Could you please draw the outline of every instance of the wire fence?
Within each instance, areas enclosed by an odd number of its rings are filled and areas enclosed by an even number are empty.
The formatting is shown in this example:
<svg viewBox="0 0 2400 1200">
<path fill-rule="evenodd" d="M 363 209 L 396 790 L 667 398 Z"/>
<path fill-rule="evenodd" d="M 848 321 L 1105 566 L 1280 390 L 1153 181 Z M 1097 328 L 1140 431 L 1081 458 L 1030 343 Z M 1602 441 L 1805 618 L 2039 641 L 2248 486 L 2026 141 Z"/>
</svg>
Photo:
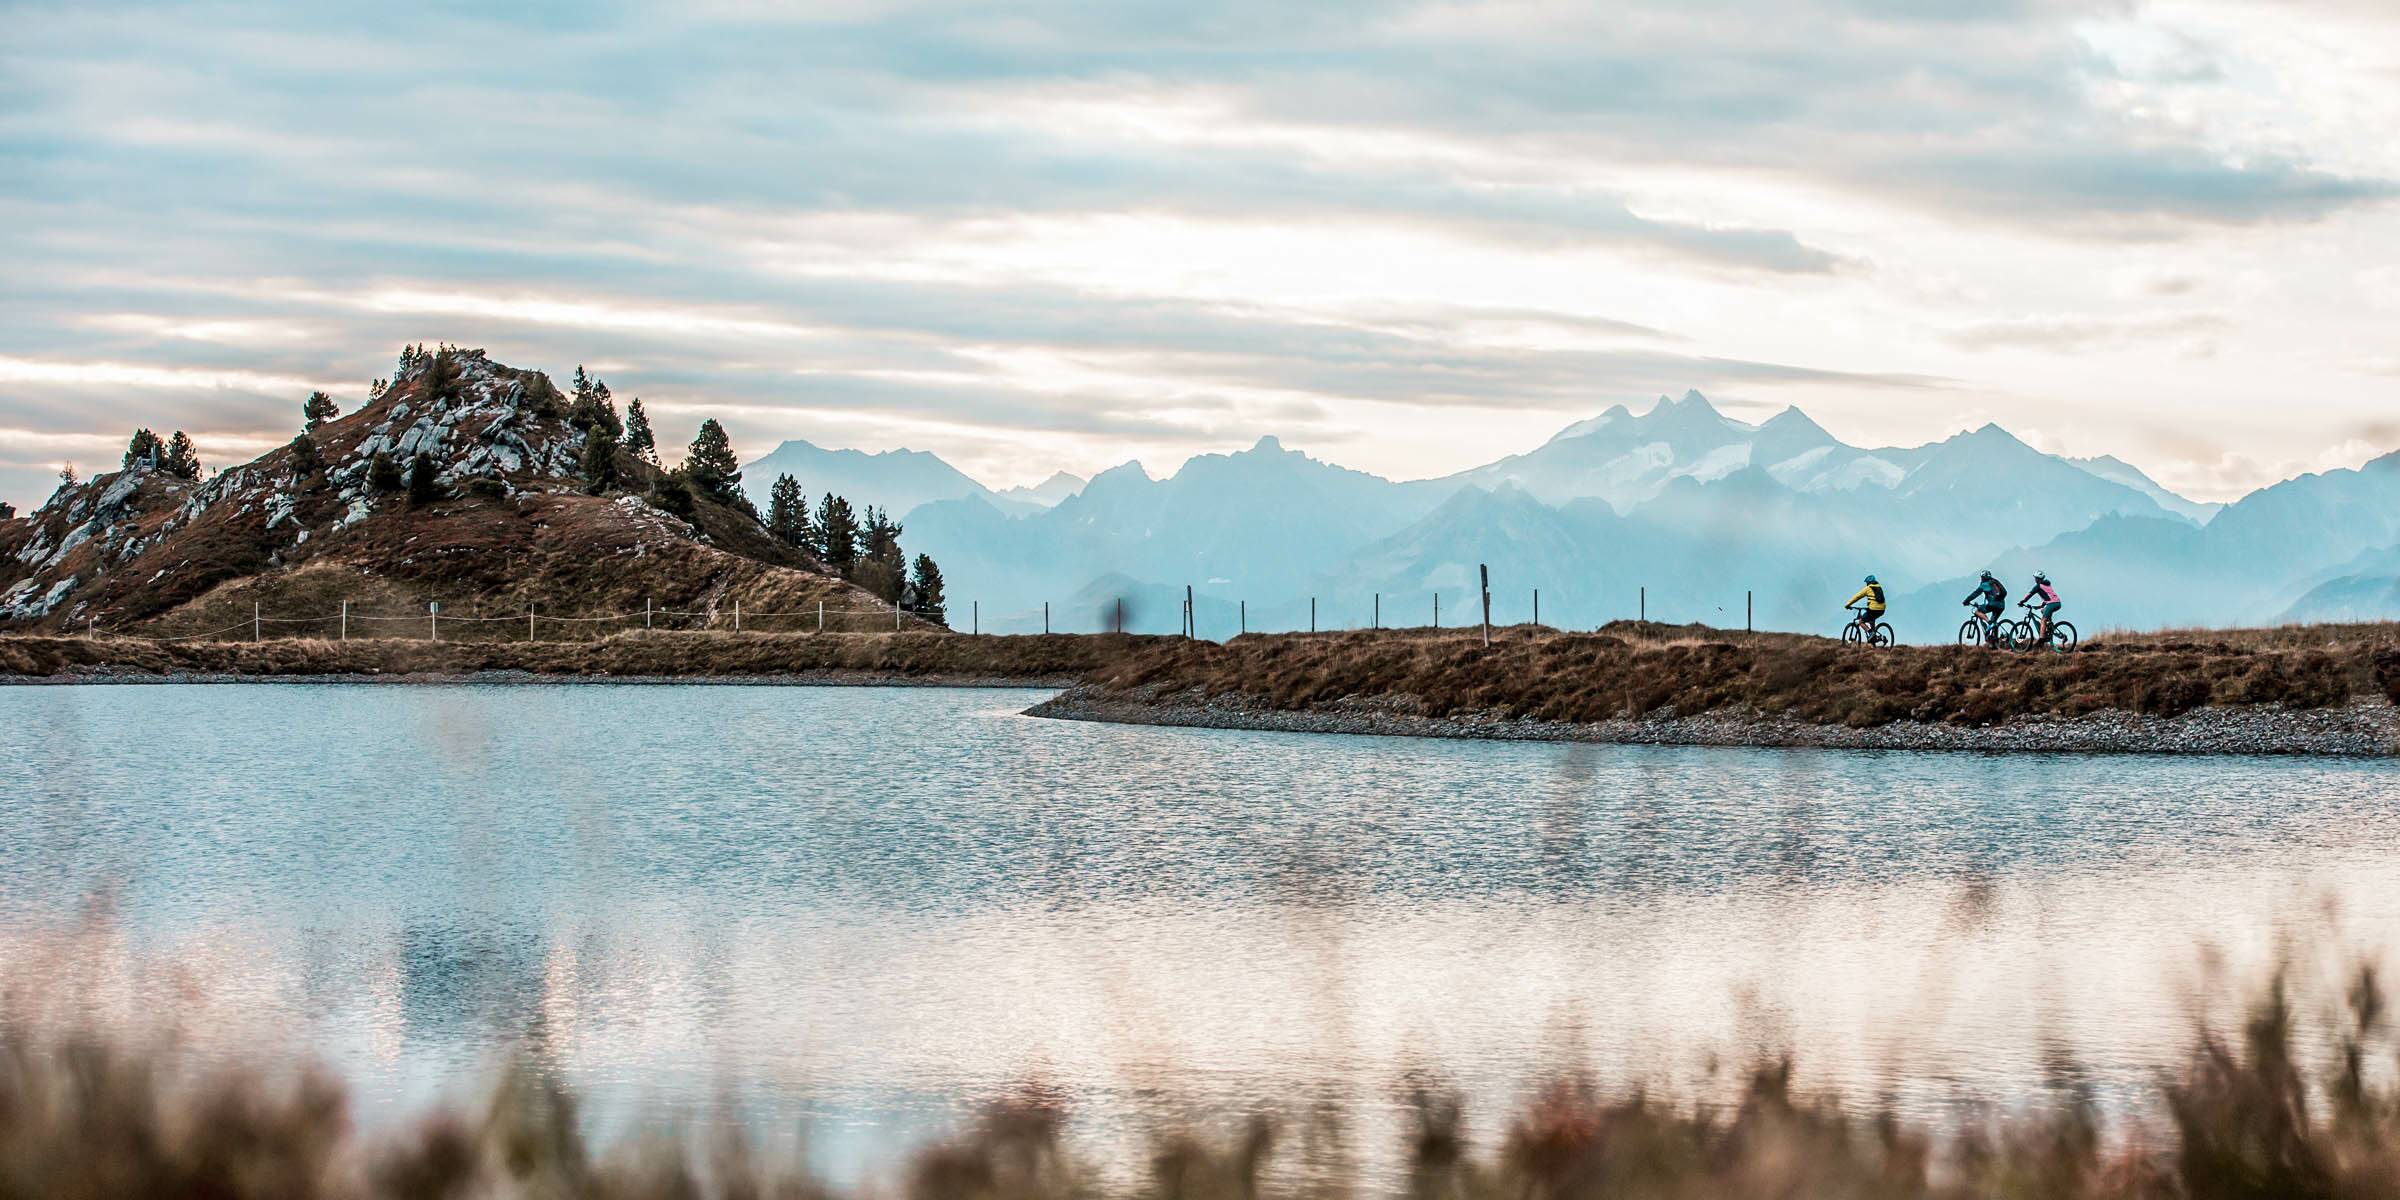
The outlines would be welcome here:
<svg viewBox="0 0 2400 1200">
<path fill-rule="evenodd" d="M 368 611 L 343 600 L 337 610 L 319 615 L 270 614 L 258 603 L 247 617 L 230 624 L 197 630 L 157 633 L 102 628 L 96 618 L 87 622 L 86 635 L 164 643 L 199 641 L 261 641 L 299 637 L 347 641 L 355 638 L 410 639 L 433 641 L 587 641 L 630 631 L 710 631 L 757 634 L 891 632 L 906 630 L 913 614 L 902 608 L 844 606 L 818 603 L 798 608 L 744 609 L 739 602 L 692 609 L 667 608 L 646 602 L 643 608 L 609 612 L 547 613 L 534 606 L 510 613 L 444 610 L 438 602 L 406 614 Z"/>
<path fill-rule="evenodd" d="M 1156 590 L 1067 608 L 1047 602 L 1015 605 L 989 612 L 980 600 L 947 607 L 945 624 L 954 631 L 974 635 L 1115 633 L 1217 640 L 1248 634 L 1385 630 L 1548 630 L 1542 589 L 1521 589 L 1505 595 L 1484 589 L 1293 598 L 1255 607 L 1246 600 L 1207 595 L 1188 584 L 1167 606 Z M 88 634 L 165 643 L 207 640 L 264 641 L 269 637 L 344 640 L 367 638 L 494 642 L 588 641 L 625 632 L 672 631 L 774 634 L 897 632 L 910 627 L 907 609 L 814 603 L 747 609 L 738 597 L 692 608 L 667 608 L 646 600 L 641 608 L 599 612 L 544 612 L 537 606 L 497 613 L 488 602 L 463 612 L 430 602 L 419 612 L 370 611 L 345 599 L 335 610 L 311 614 L 270 613 L 256 603 L 247 617 L 205 629 L 158 633 L 101 629 L 96 618 L 87 625 Z M 1714 627 L 1755 629 L 1754 593 L 1748 592 L 1702 615 Z M 1625 615 L 1647 622 L 1656 614 L 1648 587 L 1638 587 Z M 1561 627 L 1591 616 L 1551 598 L 1549 612 Z"/>
</svg>

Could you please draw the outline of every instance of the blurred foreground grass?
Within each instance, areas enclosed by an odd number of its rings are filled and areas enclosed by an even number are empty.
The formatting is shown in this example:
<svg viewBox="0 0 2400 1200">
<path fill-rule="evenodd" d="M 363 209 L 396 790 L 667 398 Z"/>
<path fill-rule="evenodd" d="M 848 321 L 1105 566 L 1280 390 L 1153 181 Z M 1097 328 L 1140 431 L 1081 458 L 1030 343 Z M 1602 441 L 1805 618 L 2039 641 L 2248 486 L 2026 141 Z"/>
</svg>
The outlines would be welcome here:
<svg viewBox="0 0 2400 1200">
<path fill-rule="evenodd" d="M 1796 1091 L 1788 1063 L 1757 1068 L 1733 1104 L 1693 1108 L 1566 1083 L 1552 1087 L 1476 1139 L 1457 1100 L 1434 1090 L 1416 1091 L 1399 1181 L 1364 1183 L 1340 1170 L 1279 1170 L 1319 1133 L 1255 1117 L 1232 1136 L 1159 1135 L 1142 1164 L 1090 1162 L 1068 1147 L 1065 1109 L 1037 1094 L 988 1109 L 970 1130 L 880 1171 L 882 1190 L 918 1199 L 1061 1200 L 1072 1197 L 1326 1197 L 1396 1193 L 1418 1200 L 1567 1198 L 2040 1197 L 2383 1197 L 2400 1195 L 2400 1066 L 2383 991 L 2371 968 L 2353 972 L 2321 1045 L 2304 1043 L 2281 975 L 2254 996 L 2237 1036 L 2196 1032 L 2187 1061 L 2159 1076 L 2156 1117 L 2112 1124 L 2071 1084 L 2064 1105 L 1938 1133 Z M 347 1200 L 581 1197 L 638 1200 L 833 1198 L 842 1195 L 800 1164 L 771 1161 L 732 1132 L 704 1144 L 663 1138 L 596 1147 L 580 1132 L 573 1098 L 526 1070 L 506 1073 L 481 1102 L 438 1109 L 392 1131 L 361 1131 L 341 1085 L 316 1070 L 280 1073 L 204 1061 L 163 1041 L 58 1031 L 19 1021 L 0 1034 L 0 1198 Z"/>
</svg>

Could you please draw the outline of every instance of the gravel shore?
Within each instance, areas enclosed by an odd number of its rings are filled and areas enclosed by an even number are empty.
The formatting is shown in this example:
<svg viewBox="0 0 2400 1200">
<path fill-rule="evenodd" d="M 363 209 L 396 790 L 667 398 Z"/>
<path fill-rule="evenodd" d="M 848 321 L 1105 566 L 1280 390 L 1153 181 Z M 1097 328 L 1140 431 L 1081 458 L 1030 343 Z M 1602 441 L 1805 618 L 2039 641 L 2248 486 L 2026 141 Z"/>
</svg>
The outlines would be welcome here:
<svg viewBox="0 0 2400 1200">
<path fill-rule="evenodd" d="M 2272 706 L 2203 708 L 2170 718 L 2115 711 L 2076 717 L 2028 717 L 1981 728 L 1905 721 L 1863 728 L 1813 724 L 1752 712 L 1721 711 L 1698 715 L 1567 723 L 1507 719 L 1498 715 L 1436 718 L 1353 703 L 1307 711 L 1275 710 L 1229 694 L 1115 692 L 1078 686 L 1028 710 L 1032 716 L 1116 723 L 1292 732 L 1625 744 L 1977 751 L 2377 757 L 2400 756 L 2400 710 L 2378 699 L 2328 709 L 2298 710 Z"/>
</svg>

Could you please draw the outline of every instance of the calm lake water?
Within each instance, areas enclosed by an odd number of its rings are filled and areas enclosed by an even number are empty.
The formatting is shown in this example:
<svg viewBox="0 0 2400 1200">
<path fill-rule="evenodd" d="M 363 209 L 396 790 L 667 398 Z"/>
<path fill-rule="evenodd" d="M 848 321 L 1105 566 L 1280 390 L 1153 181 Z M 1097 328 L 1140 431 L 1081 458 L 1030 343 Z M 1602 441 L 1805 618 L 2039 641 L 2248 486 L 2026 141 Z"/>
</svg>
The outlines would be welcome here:
<svg viewBox="0 0 2400 1200">
<path fill-rule="evenodd" d="M 2070 1053 L 2103 1089 L 2130 1094 L 2186 1046 L 2194 1014 L 2228 1011 L 2209 973 L 2250 980 L 2286 941 L 2311 971 L 2400 946 L 2400 767 L 2382 762 L 2031 757 L 1519 745 L 1125 728 L 1021 718 L 1041 692 L 719 686 L 264 686 L 0 687 L 0 966 L 12 987 L 111 1018 L 175 1021 L 199 1044 L 233 1053 L 312 1051 L 357 1084 L 371 1120 L 477 1084 L 512 1053 L 593 1096 L 598 1124 L 734 1119 L 807 1133 L 837 1173 L 939 1133 L 989 1099 L 1034 1082 L 1064 1091 L 1094 1137 L 1121 1136 L 1173 1114 L 1340 1100 L 1387 1115 L 1403 1078 L 1440 1078 L 1489 1115 L 1563 1070 L 1705 1096 L 1753 1056 L 1795 1049 L 1805 1083 L 1936 1115 L 1971 1103 L 2038 1103 L 2046 1047 Z"/>
</svg>

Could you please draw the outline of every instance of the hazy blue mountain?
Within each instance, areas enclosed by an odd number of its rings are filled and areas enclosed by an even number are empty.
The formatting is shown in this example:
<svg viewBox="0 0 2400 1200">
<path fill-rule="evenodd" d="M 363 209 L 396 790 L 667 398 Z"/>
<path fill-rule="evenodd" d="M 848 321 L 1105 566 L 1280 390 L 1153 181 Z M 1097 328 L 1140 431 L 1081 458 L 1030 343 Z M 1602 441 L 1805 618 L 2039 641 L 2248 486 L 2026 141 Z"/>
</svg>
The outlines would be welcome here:
<svg viewBox="0 0 2400 1200">
<path fill-rule="evenodd" d="M 2400 620 L 2400 573 L 2391 574 L 2342 576 L 2320 584 L 2305 593 L 2279 617 L 2280 621 L 2305 623 Z"/>
<path fill-rule="evenodd" d="M 2130 487 L 2148 496 L 2168 512 L 2204 524 L 2226 506 L 2221 503 L 2190 500 L 2158 484 L 2142 471 L 2109 454 L 2091 458 L 2068 458 L 2063 460 L 2103 479 Z"/>
<path fill-rule="evenodd" d="M 1756 424 L 1726 417 L 1695 392 L 1636 413 L 1620 405 L 1572 425 L 1533 450 L 1442 479 L 1400 483 L 1321 461 L 1265 438 L 1240 453 L 1198 455 L 1163 480 L 1131 462 L 1081 482 L 1068 475 L 1011 494 L 992 493 L 930 455 L 833 453 L 802 444 L 796 473 L 813 493 L 828 487 L 905 514 L 905 545 L 941 561 L 957 608 L 979 602 L 985 630 L 1039 630 L 1046 600 L 1054 630 L 1103 629 L 1122 598 L 1133 628 L 1172 632 L 1189 585 L 1208 637 L 1249 629 L 1307 628 L 1313 597 L 1319 628 L 1366 625 L 1380 596 L 1385 624 L 1426 624 L 1438 595 L 1445 625 L 1472 620 L 1478 567 L 1491 567 L 1496 620 L 1526 620 L 1537 587 L 1546 622 L 1585 627 L 1645 610 L 1655 619 L 1739 626 L 1749 610 L 1760 627 L 1831 631 L 1864 573 L 1879 573 L 1896 599 L 1894 625 L 1910 640 L 1948 641 L 1964 614 L 1957 602 L 1984 566 L 2021 592 L 2036 567 L 2052 572 L 2082 629 L 2268 621 L 2288 613 L 2372 611 L 2400 566 L 2374 554 L 2400 544 L 2400 457 L 2287 481 L 2222 507 L 2191 502 L 2114 457 L 2074 460 L 2040 452 L 1995 424 L 1913 448 L 1850 447 L 1794 408 Z M 763 460 L 745 482 L 763 488 L 777 464 Z"/>
<path fill-rule="evenodd" d="M 1000 498 L 1044 508 L 1052 507 L 1081 490 L 1086 482 L 1083 478 L 1064 471 L 1058 471 L 1039 484 L 1004 489 L 996 493 Z"/>
<path fill-rule="evenodd" d="M 1030 506 L 1021 501 L 1004 500 L 933 453 L 903 449 L 872 453 L 849 449 L 825 449 L 803 440 L 791 440 L 743 467 L 742 487 L 763 512 L 773 483 L 779 474 L 792 474 L 812 501 L 828 491 L 843 495 L 859 510 L 872 504 L 903 518 L 924 503 L 974 496 L 1001 507 Z"/>
</svg>

